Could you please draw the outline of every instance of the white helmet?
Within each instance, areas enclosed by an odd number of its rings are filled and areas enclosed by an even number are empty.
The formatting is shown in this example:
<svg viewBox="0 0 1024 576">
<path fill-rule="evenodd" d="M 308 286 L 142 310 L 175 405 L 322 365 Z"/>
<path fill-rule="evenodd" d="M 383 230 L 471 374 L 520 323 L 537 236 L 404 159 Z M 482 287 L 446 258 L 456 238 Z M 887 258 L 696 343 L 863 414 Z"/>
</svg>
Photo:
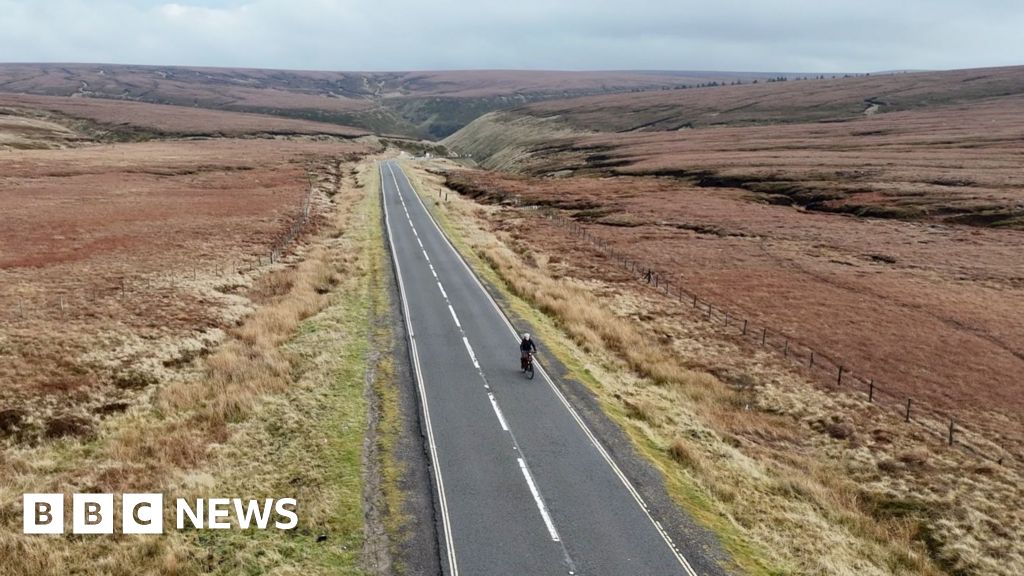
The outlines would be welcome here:
<svg viewBox="0 0 1024 576">
<path fill-rule="evenodd" d="M 523 337 L 526 340 L 530 340 L 531 338 L 530 334 L 529 333 L 525 333 L 524 332 Z"/>
</svg>

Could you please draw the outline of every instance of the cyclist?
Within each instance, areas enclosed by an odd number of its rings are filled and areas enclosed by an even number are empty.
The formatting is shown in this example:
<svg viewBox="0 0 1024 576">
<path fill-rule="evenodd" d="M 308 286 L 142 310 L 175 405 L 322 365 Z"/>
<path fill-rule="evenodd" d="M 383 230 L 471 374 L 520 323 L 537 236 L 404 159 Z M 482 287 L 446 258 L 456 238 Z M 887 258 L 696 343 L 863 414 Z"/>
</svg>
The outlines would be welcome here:
<svg viewBox="0 0 1024 576">
<path fill-rule="evenodd" d="M 529 333 L 523 333 L 520 344 L 521 358 L 521 370 L 526 372 L 528 360 L 531 354 L 535 353 L 537 349 L 535 343 L 533 342 Z"/>
</svg>

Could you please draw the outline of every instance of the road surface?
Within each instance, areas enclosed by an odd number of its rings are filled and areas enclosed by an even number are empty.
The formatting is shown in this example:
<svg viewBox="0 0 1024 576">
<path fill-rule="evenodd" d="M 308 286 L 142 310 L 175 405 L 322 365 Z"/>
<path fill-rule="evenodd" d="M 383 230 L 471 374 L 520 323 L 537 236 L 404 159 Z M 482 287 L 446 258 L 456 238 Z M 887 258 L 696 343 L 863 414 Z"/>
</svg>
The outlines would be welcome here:
<svg viewBox="0 0 1024 576">
<path fill-rule="evenodd" d="M 385 220 L 398 282 L 434 479 L 440 549 L 445 572 L 452 576 L 533 576 L 574 574 L 612 576 L 694 575 L 692 568 L 648 510 L 644 501 L 540 366 L 532 382 L 519 373 L 518 338 L 512 326 L 434 222 L 395 161 L 380 164 Z"/>
</svg>

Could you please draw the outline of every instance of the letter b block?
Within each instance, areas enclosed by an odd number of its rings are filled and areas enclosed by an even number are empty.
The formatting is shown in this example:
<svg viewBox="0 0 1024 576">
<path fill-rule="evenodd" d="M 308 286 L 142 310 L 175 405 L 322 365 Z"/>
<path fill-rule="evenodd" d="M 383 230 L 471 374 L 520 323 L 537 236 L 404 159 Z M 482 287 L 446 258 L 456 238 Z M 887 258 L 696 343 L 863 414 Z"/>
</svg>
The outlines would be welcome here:
<svg viewBox="0 0 1024 576">
<path fill-rule="evenodd" d="M 23 494 L 23 533 L 28 534 L 62 534 L 64 530 L 64 494 Z"/>
<path fill-rule="evenodd" d="M 74 534 L 113 534 L 115 512 L 113 494 L 73 494 L 72 528 Z"/>
</svg>

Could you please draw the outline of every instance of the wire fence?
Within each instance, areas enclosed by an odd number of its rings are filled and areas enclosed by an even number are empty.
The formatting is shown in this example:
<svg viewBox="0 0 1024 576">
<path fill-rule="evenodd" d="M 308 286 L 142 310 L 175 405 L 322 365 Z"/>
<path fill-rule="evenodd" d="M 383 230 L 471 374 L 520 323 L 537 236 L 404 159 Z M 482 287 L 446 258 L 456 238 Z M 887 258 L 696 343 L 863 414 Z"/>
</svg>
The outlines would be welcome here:
<svg viewBox="0 0 1024 576">
<path fill-rule="evenodd" d="M 750 320 L 746 315 L 716 304 L 684 286 L 669 281 L 663 273 L 618 249 L 609 242 L 593 234 L 583 223 L 561 215 L 557 209 L 549 208 L 542 213 L 544 217 L 567 230 L 572 235 L 592 245 L 640 282 L 649 286 L 732 337 L 765 350 L 774 351 L 829 385 L 832 390 L 858 393 L 869 403 L 896 415 L 906 423 L 914 424 L 943 442 L 981 459 L 1004 465 L 1011 459 L 1021 464 L 1021 454 L 1009 449 L 999 440 L 970 430 L 963 420 L 952 413 L 936 409 L 905 394 L 880 386 L 876 379 L 858 371 L 848 364 L 784 332 Z M 517 197 L 505 198 L 518 206 L 522 203 Z"/>
<path fill-rule="evenodd" d="M 312 202 L 315 186 L 312 173 L 308 173 L 309 185 L 305 194 L 301 202 L 299 211 L 287 232 L 273 244 L 268 256 L 271 265 L 279 259 L 286 248 L 292 244 L 295 240 L 304 230 L 310 222 Z"/>
<path fill-rule="evenodd" d="M 30 320 L 50 317 L 66 319 L 75 313 L 94 309 L 107 303 L 128 302 L 143 294 L 171 298 L 180 289 L 196 283 L 202 278 L 226 278 L 239 274 L 248 274 L 279 262 L 314 220 L 313 202 L 316 189 L 310 173 L 310 184 L 287 228 L 275 238 L 267 250 L 260 253 L 238 256 L 216 264 L 208 263 L 172 267 L 150 272 L 128 272 L 103 278 L 90 277 L 91 285 L 75 288 L 64 285 L 40 294 L 25 296 L 15 293 L 11 295 L 13 301 L 6 308 L 4 316 L 13 321 Z"/>
</svg>

